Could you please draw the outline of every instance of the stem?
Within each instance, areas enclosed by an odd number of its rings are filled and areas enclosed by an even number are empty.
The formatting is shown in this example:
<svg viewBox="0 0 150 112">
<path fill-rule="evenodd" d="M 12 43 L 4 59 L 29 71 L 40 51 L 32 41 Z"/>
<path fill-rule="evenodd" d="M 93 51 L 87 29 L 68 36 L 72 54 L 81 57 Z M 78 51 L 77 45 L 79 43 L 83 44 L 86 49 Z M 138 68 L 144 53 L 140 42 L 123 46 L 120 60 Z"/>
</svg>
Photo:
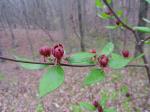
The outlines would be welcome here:
<svg viewBox="0 0 150 112">
<path fill-rule="evenodd" d="M 31 64 L 38 64 L 51 65 L 55 65 L 55 63 L 45 63 L 32 61 L 16 60 L 18 59 L 7 58 L 2 56 L 0 56 L 0 59 L 14 62 L 26 63 Z M 96 66 L 96 64 L 84 65 L 76 65 L 68 64 L 60 63 L 61 66 L 76 67 L 89 67 Z"/>
<path fill-rule="evenodd" d="M 150 37 L 147 37 L 143 40 L 146 41 L 150 39 Z"/>
<path fill-rule="evenodd" d="M 146 37 L 145 39 L 140 41 L 139 44 L 140 45 L 141 43 L 141 45 L 145 43 L 143 42 L 150 40 L 150 37 Z"/>
<path fill-rule="evenodd" d="M 55 63 L 45 63 L 32 61 L 28 61 L 18 60 L 10 58 L 5 58 L 7 57 L 0 56 L 0 59 L 14 62 L 26 63 L 33 64 L 38 64 L 51 65 L 55 65 Z M 97 65 L 98 64 L 81 65 L 77 65 L 69 64 L 60 63 L 61 66 L 76 67 L 93 67 Z M 147 64 L 139 65 L 134 64 L 131 64 L 126 66 L 127 67 L 142 67 L 149 66 Z"/>
</svg>

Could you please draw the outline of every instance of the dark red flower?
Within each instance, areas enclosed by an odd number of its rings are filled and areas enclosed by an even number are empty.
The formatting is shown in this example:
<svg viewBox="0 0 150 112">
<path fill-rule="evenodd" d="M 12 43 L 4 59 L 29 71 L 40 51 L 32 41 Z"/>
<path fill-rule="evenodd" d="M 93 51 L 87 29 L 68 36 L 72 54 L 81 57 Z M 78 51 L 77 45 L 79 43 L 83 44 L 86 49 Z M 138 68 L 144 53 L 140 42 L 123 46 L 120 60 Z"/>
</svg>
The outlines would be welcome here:
<svg viewBox="0 0 150 112">
<path fill-rule="evenodd" d="M 98 58 L 98 61 L 101 67 L 106 67 L 108 64 L 109 60 L 107 56 L 106 55 L 102 55 L 102 56 Z"/>
<path fill-rule="evenodd" d="M 126 93 L 126 97 L 130 97 L 132 95 L 130 93 Z"/>
<path fill-rule="evenodd" d="M 98 101 L 94 100 L 96 101 L 93 101 L 92 105 L 93 104 L 94 107 L 95 105 L 96 109 L 99 105 Z"/>
<path fill-rule="evenodd" d="M 103 112 L 103 109 L 101 105 L 99 105 L 97 109 L 98 109 L 98 112 Z"/>
<path fill-rule="evenodd" d="M 39 52 L 42 56 L 47 57 L 49 57 L 51 54 L 51 48 L 48 47 L 48 46 L 44 46 L 40 48 Z"/>
<path fill-rule="evenodd" d="M 128 58 L 129 56 L 129 51 L 128 50 L 124 50 L 123 49 L 122 54 L 125 58 Z"/>
<path fill-rule="evenodd" d="M 88 52 L 93 53 L 95 54 L 96 53 L 96 49 L 92 49 Z"/>
<path fill-rule="evenodd" d="M 102 107 L 98 102 L 96 99 L 94 102 L 93 100 L 93 104 L 92 102 L 93 106 L 95 106 L 97 108 L 98 112 L 103 112 L 103 108 Z"/>
<path fill-rule="evenodd" d="M 52 52 L 53 56 L 57 59 L 57 63 L 61 63 L 60 62 L 64 54 L 64 48 L 62 44 L 58 44 L 56 45 L 52 48 Z"/>
</svg>

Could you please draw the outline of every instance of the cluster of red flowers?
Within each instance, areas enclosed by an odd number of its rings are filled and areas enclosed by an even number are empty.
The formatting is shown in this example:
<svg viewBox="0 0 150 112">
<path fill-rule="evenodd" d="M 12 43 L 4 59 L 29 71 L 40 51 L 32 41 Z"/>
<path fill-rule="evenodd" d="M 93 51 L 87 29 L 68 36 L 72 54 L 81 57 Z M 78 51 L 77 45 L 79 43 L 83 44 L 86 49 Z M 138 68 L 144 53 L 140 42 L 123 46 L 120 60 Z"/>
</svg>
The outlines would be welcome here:
<svg viewBox="0 0 150 112">
<path fill-rule="evenodd" d="M 98 58 L 98 62 L 100 66 L 100 67 L 104 68 L 108 66 L 109 60 L 108 56 L 107 56 L 104 54 L 99 57 Z M 129 51 L 127 50 L 122 50 L 122 52 L 121 53 L 124 58 L 128 58 L 130 55 Z M 88 52 L 92 53 L 96 53 L 96 51 L 97 50 L 93 49 Z"/>
<path fill-rule="evenodd" d="M 64 48 L 62 44 L 57 44 L 55 45 L 51 48 L 47 46 L 44 46 L 40 48 L 39 52 L 44 58 L 44 62 L 46 57 L 50 57 L 51 55 L 51 53 L 57 62 L 57 63 L 61 63 L 60 62 L 64 54 Z"/>
<path fill-rule="evenodd" d="M 50 57 L 51 55 L 52 54 L 55 59 L 57 63 L 58 64 L 59 64 L 61 60 L 64 55 L 64 48 L 62 44 L 55 44 L 54 46 L 50 48 L 51 47 L 45 46 L 41 47 L 39 51 L 39 52 L 44 58 L 44 62 L 46 57 Z M 100 66 L 100 67 L 104 68 L 108 66 L 109 60 L 108 56 L 107 56 L 104 54 L 99 57 L 98 58 L 98 62 Z M 128 58 L 129 56 L 129 51 L 127 50 L 123 50 L 122 53 L 123 57 Z M 96 53 L 96 51 L 97 50 L 93 49 L 88 52 L 93 53 L 97 54 Z M 96 58 L 95 56 L 94 58 Z"/>
</svg>

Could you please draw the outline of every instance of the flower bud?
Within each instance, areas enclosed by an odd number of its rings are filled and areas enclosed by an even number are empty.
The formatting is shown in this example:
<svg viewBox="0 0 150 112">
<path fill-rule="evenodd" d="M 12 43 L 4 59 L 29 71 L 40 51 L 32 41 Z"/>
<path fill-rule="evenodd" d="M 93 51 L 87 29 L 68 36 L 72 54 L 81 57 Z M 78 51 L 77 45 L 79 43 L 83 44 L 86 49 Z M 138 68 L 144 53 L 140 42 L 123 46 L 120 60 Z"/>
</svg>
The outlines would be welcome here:
<svg viewBox="0 0 150 112">
<path fill-rule="evenodd" d="M 92 49 L 88 52 L 96 54 L 96 49 Z"/>
<path fill-rule="evenodd" d="M 98 101 L 94 100 L 96 101 L 93 101 L 92 105 L 93 104 L 94 107 L 95 105 L 96 109 L 99 105 Z"/>
<path fill-rule="evenodd" d="M 102 55 L 102 56 L 98 58 L 98 61 L 101 67 L 106 67 L 108 64 L 109 60 L 107 56 L 106 55 Z"/>
<path fill-rule="evenodd" d="M 98 109 L 98 112 L 104 112 L 102 106 L 100 104 L 97 109 Z"/>
<path fill-rule="evenodd" d="M 56 45 L 52 48 L 52 52 L 53 56 L 57 59 L 57 63 L 61 63 L 60 62 L 64 54 L 64 49 L 62 44 L 58 44 Z"/>
<path fill-rule="evenodd" d="M 126 93 L 126 97 L 130 97 L 132 95 L 130 93 Z"/>
<path fill-rule="evenodd" d="M 129 51 L 128 50 L 124 50 L 123 49 L 122 54 L 125 58 L 128 58 L 129 56 Z"/>
<path fill-rule="evenodd" d="M 40 48 L 39 52 L 42 56 L 47 57 L 49 57 L 51 54 L 51 48 L 48 47 L 48 46 L 44 46 Z"/>
</svg>

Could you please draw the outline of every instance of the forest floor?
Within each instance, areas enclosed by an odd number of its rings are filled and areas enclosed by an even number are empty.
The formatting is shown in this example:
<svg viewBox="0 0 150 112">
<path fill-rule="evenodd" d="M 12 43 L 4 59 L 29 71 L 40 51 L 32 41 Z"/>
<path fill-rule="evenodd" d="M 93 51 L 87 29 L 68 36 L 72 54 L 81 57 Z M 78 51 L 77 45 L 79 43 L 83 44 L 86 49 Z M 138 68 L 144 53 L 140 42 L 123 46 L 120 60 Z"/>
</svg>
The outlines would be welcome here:
<svg viewBox="0 0 150 112">
<path fill-rule="evenodd" d="M 111 94 L 112 92 L 116 92 L 118 88 L 121 88 L 126 86 L 128 87 L 128 91 L 131 95 L 131 100 L 125 103 L 126 98 L 126 94 L 120 92 L 115 99 L 109 101 L 110 106 L 116 107 L 118 112 L 150 112 L 150 87 L 145 70 L 142 68 L 127 68 L 120 70 L 112 71 L 106 75 L 106 79 L 104 81 L 93 86 L 87 87 L 83 86 L 83 80 L 86 75 L 90 70 L 90 68 L 72 68 L 64 67 L 65 71 L 65 81 L 63 85 L 55 91 L 51 93 L 43 99 L 44 106 L 46 112 L 61 112 L 65 111 L 67 112 L 71 112 L 70 109 L 71 105 L 77 104 L 82 101 L 86 101 L 91 102 L 99 96 L 101 96 L 101 93 L 105 91 L 106 93 Z M 37 95 L 38 87 L 38 83 L 40 78 L 45 71 L 45 70 L 30 71 L 22 69 L 17 63 L 11 62 L 4 62 L 0 63 L 0 112 L 36 112 L 36 107 L 38 103 Z M 11 44 L 11 38 L 7 37 L 1 32 L 0 35 L 3 51 L 4 49 L 3 55 L 9 57 L 13 57 L 13 55 L 31 56 L 30 47 L 26 38 L 25 39 L 25 34 L 18 34 L 15 41 L 18 43 L 18 47 L 13 50 Z M 39 30 L 39 32 L 33 32 L 30 35 L 34 47 L 34 51 L 35 57 L 39 58 L 38 54 L 38 50 L 40 46 L 44 43 L 48 44 L 47 40 L 41 35 Z"/>
</svg>

